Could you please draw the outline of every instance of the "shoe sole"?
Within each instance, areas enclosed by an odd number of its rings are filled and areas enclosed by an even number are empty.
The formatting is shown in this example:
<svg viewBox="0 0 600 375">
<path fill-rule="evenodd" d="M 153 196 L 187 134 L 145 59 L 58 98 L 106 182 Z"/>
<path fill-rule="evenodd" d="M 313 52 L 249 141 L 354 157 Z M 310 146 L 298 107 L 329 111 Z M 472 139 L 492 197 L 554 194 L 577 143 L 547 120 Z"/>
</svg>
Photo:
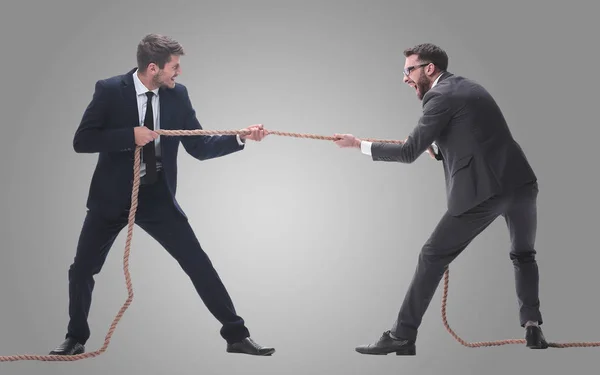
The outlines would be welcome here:
<svg viewBox="0 0 600 375">
<path fill-rule="evenodd" d="M 67 354 L 63 352 L 50 352 L 49 355 L 60 355 L 64 356 L 75 355 L 83 354 L 85 351 L 80 349 L 79 350 L 75 350 L 72 354 Z"/>
<path fill-rule="evenodd" d="M 362 351 L 356 348 L 356 352 L 367 355 L 387 355 L 393 353 L 394 353 L 398 356 L 412 356 L 416 355 L 416 348 L 412 347 L 413 348 L 408 348 L 383 352 L 370 352 Z"/>
<path fill-rule="evenodd" d="M 227 350 L 228 353 L 239 354 L 244 354 L 256 356 L 271 356 L 275 353 L 275 349 L 273 349 L 265 353 L 259 354 L 261 353 L 248 353 L 243 351 L 233 350 Z"/>
</svg>

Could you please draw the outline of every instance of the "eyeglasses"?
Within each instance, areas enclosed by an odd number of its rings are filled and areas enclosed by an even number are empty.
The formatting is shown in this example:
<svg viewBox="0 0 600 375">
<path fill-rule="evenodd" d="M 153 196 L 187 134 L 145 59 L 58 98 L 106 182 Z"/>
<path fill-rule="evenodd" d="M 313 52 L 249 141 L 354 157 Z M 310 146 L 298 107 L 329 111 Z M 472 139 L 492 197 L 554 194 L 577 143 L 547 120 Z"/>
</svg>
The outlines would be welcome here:
<svg viewBox="0 0 600 375">
<path fill-rule="evenodd" d="M 431 63 L 423 63 L 423 64 L 412 66 L 411 66 L 404 68 L 403 73 L 404 71 L 404 75 L 408 76 L 412 71 L 418 68 L 420 68 L 428 65 Z"/>
</svg>

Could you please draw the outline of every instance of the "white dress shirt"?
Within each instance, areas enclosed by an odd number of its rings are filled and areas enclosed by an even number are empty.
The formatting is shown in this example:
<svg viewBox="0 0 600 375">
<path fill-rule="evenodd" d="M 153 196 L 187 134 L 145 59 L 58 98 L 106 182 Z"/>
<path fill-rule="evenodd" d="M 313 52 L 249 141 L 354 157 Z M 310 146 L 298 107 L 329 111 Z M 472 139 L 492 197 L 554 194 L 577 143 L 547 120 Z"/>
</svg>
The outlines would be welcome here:
<svg viewBox="0 0 600 375">
<path fill-rule="evenodd" d="M 154 130 L 160 130 L 160 107 L 159 89 L 150 90 L 143 84 L 138 76 L 138 69 L 133 74 L 133 79 L 136 93 L 139 119 L 139 126 L 144 126 L 144 122 L 148 100 L 146 94 L 148 91 L 152 91 L 154 94 L 152 98 L 152 107 L 154 119 Z M 157 160 L 161 157 L 160 136 L 155 140 L 155 145 L 157 161 L 157 170 L 162 169 L 162 163 Z M 145 164 L 142 159 L 140 169 L 140 177 L 145 175 Z M 244 145 L 239 135 L 236 136 L 239 145 Z"/>
<path fill-rule="evenodd" d="M 372 142 L 366 141 L 361 141 L 361 152 L 366 155 L 371 155 L 371 150 Z M 438 82 L 438 81 L 443 74 L 442 72 L 436 79 L 432 85 L 432 89 Z M 434 142 L 433 146 L 436 146 Z"/>
</svg>

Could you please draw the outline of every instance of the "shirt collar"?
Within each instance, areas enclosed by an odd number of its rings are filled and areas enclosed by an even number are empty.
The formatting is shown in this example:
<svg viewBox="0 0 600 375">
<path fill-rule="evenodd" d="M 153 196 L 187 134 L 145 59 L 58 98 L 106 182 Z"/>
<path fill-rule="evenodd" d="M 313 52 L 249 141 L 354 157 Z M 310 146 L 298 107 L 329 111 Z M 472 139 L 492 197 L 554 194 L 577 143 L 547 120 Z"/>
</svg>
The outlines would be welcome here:
<svg viewBox="0 0 600 375">
<path fill-rule="evenodd" d="M 444 73 L 442 72 L 436 79 L 432 85 L 432 88 L 435 87 L 438 82 L 440 78 Z"/>
<path fill-rule="evenodd" d="M 136 69 L 133 73 L 133 77 L 135 89 L 137 95 L 145 95 L 147 91 L 152 91 L 157 97 L 158 95 L 158 88 L 153 90 L 150 90 L 147 88 L 145 86 L 141 81 L 138 76 L 138 70 Z"/>
</svg>

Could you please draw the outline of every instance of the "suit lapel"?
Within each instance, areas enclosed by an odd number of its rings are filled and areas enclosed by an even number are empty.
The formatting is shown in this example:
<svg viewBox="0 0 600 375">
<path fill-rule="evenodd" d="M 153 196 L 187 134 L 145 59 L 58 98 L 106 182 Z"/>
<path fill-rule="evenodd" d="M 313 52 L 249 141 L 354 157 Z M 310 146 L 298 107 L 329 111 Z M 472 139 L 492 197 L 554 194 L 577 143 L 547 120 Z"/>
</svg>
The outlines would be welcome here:
<svg viewBox="0 0 600 375">
<path fill-rule="evenodd" d="M 169 90 L 160 87 L 159 92 L 159 106 L 160 128 L 167 130 L 174 130 L 171 127 L 171 111 L 172 107 L 171 102 L 171 98 Z"/>
<path fill-rule="evenodd" d="M 172 123 L 171 119 L 172 115 L 172 98 L 170 90 L 162 88 L 160 88 L 158 94 L 159 92 L 159 123 L 160 129 L 169 130 L 177 130 L 172 128 Z M 167 150 L 171 148 L 173 144 L 170 139 L 176 139 L 175 137 L 167 136 L 161 136 L 160 143 L 161 153 L 163 161 L 165 161 L 169 158 L 170 154 Z"/>
<path fill-rule="evenodd" d="M 135 69 L 133 69 L 125 75 L 122 80 L 123 94 L 125 102 L 126 113 L 125 115 L 128 120 L 127 122 L 133 124 L 138 127 L 139 123 L 139 115 L 137 101 L 137 95 L 136 93 L 132 75 Z"/>
</svg>

